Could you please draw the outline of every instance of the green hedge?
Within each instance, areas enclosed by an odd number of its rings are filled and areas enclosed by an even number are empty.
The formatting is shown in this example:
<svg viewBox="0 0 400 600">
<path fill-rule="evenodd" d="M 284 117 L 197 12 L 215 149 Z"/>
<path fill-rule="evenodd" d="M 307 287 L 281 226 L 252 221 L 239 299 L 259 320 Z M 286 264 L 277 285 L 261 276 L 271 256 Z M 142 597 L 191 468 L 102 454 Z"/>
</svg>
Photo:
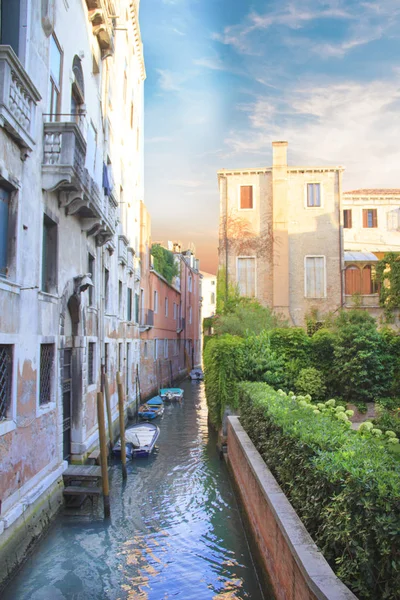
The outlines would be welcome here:
<svg viewBox="0 0 400 600">
<path fill-rule="evenodd" d="M 395 600 L 400 598 L 400 475 L 397 463 L 380 441 L 355 434 L 347 425 L 322 414 L 316 414 L 281 392 L 277 392 L 263 383 L 242 383 L 238 385 L 241 422 L 285 492 L 310 533 L 339 577 L 348 585 L 361 600 Z"/>
</svg>

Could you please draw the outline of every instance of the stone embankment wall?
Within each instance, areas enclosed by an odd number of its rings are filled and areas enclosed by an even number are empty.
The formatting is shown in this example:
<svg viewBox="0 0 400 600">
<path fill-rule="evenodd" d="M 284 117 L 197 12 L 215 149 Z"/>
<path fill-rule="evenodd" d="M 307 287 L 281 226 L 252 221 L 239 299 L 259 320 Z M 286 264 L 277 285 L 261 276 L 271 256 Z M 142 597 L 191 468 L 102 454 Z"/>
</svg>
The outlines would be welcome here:
<svg viewBox="0 0 400 600">
<path fill-rule="evenodd" d="M 273 591 L 276 600 L 357 600 L 353 593 L 337 578 L 301 522 L 296 513 L 240 423 L 238 416 L 229 416 L 228 421 L 228 463 L 236 484 L 251 532 L 259 554 L 259 560 Z"/>
</svg>

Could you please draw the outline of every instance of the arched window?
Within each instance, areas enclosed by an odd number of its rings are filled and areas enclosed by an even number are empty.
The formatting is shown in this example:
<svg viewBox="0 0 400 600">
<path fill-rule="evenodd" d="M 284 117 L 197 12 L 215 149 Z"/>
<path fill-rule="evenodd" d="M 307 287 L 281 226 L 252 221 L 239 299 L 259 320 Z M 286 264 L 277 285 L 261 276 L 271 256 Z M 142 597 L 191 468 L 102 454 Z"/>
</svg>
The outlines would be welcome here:
<svg viewBox="0 0 400 600">
<path fill-rule="evenodd" d="M 82 112 L 83 107 L 84 103 L 84 80 L 82 67 L 80 58 L 75 55 L 72 68 L 74 76 L 74 80 L 72 84 L 71 93 L 71 110 L 72 120 L 78 121 L 79 116 Z"/>
<path fill-rule="evenodd" d="M 352 295 L 356 293 L 361 293 L 361 272 L 359 268 L 355 266 L 348 266 L 345 271 L 345 295 Z"/>
</svg>

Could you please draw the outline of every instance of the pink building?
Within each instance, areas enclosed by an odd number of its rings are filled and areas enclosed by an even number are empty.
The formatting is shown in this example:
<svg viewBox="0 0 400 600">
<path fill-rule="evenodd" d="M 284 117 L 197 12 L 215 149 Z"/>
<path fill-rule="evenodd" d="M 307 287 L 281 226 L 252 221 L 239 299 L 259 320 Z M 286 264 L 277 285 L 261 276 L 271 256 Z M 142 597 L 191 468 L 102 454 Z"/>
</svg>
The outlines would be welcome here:
<svg viewBox="0 0 400 600">
<path fill-rule="evenodd" d="M 198 262 L 191 251 L 182 253 L 178 245 L 174 245 L 174 257 L 179 266 L 179 275 L 170 283 L 153 268 L 151 253 L 151 231 L 150 218 L 146 208 L 142 204 L 141 267 L 141 289 L 139 302 L 141 343 L 140 378 L 141 394 L 143 398 L 157 392 L 158 389 L 183 376 L 192 368 L 201 363 L 200 315 L 201 305 L 201 278 Z"/>
</svg>

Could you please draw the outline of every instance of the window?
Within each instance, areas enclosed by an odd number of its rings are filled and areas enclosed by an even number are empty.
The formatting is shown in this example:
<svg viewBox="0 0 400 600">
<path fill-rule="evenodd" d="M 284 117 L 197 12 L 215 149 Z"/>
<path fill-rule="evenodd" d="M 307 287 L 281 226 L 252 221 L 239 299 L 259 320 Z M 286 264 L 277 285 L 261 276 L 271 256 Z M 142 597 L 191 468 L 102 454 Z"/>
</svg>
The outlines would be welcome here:
<svg viewBox="0 0 400 600">
<path fill-rule="evenodd" d="M 244 186 L 240 186 L 240 209 L 253 209 L 253 186 L 251 185 L 242 185 Z"/>
<path fill-rule="evenodd" d="M 109 271 L 106 267 L 104 270 L 104 299 L 106 313 L 108 311 L 109 307 Z"/>
<path fill-rule="evenodd" d="M 245 258 L 237 258 L 237 265 L 238 269 L 237 282 L 239 287 L 239 291 L 242 296 L 251 297 L 255 297 L 255 257 L 247 257 Z"/>
<path fill-rule="evenodd" d="M 390 210 L 387 214 L 387 227 L 389 231 L 398 231 L 400 227 L 400 208 L 395 208 L 397 209 Z"/>
<path fill-rule="evenodd" d="M 0 422 L 9 418 L 10 418 L 12 395 L 12 384 L 13 362 L 13 345 L 2 345 L 0 347 Z"/>
<path fill-rule="evenodd" d="M 132 321 L 132 296 L 133 298 L 132 290 L 131 288 L 127 288 L 127 320 L 128 322 Z"/>
<path fill-rule="evenodd" d="M 105 374 L 108 374 L 109 362 L 109 343 L 105 343 L 105 349 L 104 360 L 104 364 Z"/>
<path fill-rule="evenodd" d="M 135 323 L 139 323 L 139 294 L 137 293 L 135 293 Z"/>
<path fill-rule="evenodd" d="M 312 256 L 305 258 L 305 297 L 310 298 L 322 298 L 326 297 L 325 284 L 325 256 Z"/>
<path fill-rule="evenodd" d="M 40 353 L 40 375 L 39 398 L 39 404 L 44 405 L 51 402 L 53 394 L 53 384 L 54 362 L 54 344 L 41 344 Z"/>
<path fill-rule="evenodd" d="M 144 358 L 147 358 L 148 356 L 148 343 L 146 340 L 144 343 Z"/>
<path fill-rule="evenodd" d="M 192 275 L 189 275 L 188 280 L 188 291 L 191 292 L 192 292 Z"/>
<path fill-rule="evenodd" d="M 129 395 L 129 391 L 130 383 L 129 379 L 130 369 L 130 348 L 131 344 L 127 342 L 126 347 L 126 392 L 127 398 Z"/>
<path fill-rule="evenodd" d="M 50 82 L 49 113 L 51 121 L 56 121 L 56 118 L 60 111 L 61 79 L 62 59 L 62 53 L 58 43 L 54 36 L 51 36 L 50 41 Z"/>
<path fill-rule="evenodd" d="M 175 303 L 173 303 L 173 317 L 175 321 L 177 318 L 177 304 Z"/>
<path fill-rule="evenodd" d="M 119 289 L 118 295 L 119 293 L 118 297 L 119 315 L 121 319 L 123 316 L 123 284 L 121 280 L 119 280 L 119 284 L 118 291 Z"/>
<path fill-rule="evenodd" d="M 216 284 L 215 280 L 212 280 L 211 283 L 212 286 L 215 286 Z"/>
<path fill-rule="evenodd" d="M 348 228 L 351 229 L 352 227 L 352 211 L 351 209 L 347 209 L 343 211 L 343 216 L 344 228 Z"/>
<path fill-rule="evenodd" d="M 157 345 L 157 338 L 155 338 L 154 341 L 153 352 L 153 356 L 154 360 L 157 360 L 158 356 Z"/>
<path fill-rule="evenodd" d="M 165 298 L 165 316 L 168 317 L 168 298 Z"/>
<path fill-rule="evenodd" d="M 211 293 L 210 302 L 211 304 L 215 304 L 215 293 L 213 292 Z"/>
<path fill-rule="evenodd" d="M 307 186 L 307 207 L 320 207 L 321 205 L 321 196 L 320 183 L 308 183 Z"/>
<path fill-rule="evenodd" d="M 42 291 L 49 293 L 56 293 L 57 285 L 57 224 L 45 214 L 43 220 L 43 231 L 42 254 Z"/>
<path fill-rule="evenodd" d="M 90 385 L 94 384 L 95 380 L 95 347 L 95 343 L 93 342 L 89 342 L 88 347 L 88 384 Z"/>
<path fill-rule="evenodd" d="M 189 310 L 189 324 L 192 324 L 192 308 L 190 305 Z"/>
<path fill-rule="evenodd" d="M 363 209 L 363 227 L 366 228 L 376 228 L 378 227 L 377 218 L 377 209 Z"/>
<path fill-rule="evenodd" d="M 168 357 L 168 339 L 165 339 L 164 342 L 164 358 L 167 359 Z"/>
<path fill-rule="evenodd" d="M 8 271 L 8 252 L 9 230 L 9 217 L 10 197 L 10 193 L 4 188 L 0 187 L 0 276 L 6 276 Z"/>
<path fill-rule="evenodd" d="M 158 310 L 158 291 L 155 290 L 154 293 L 154 303 L 153 310 L 154 308 L 154 313 L 157 314 Z"/>
<path fill-rule="evenodd" d="M 74 77 L 71 89 L 71 120 L 78 123 L 80 118 L 85 100 L 84 97 L 84 80 L 82 67 L 80 59 L 76 54 L 73 60 L 73 65 L 72 69 Z"/>
<path fill-rule="evenodd" d="M 91 275 L 93 284 L 94 283 L 95 276 L 94 278 L 95 271 L 95 260 L 94 256 L 89 253 L 88 256 L 88 271 Z M 94 288 L 93 286 L 89 286 L 88 293 L 89 291 L 89 306 L 93 306 L 94 304 Z"/>
</svg>

